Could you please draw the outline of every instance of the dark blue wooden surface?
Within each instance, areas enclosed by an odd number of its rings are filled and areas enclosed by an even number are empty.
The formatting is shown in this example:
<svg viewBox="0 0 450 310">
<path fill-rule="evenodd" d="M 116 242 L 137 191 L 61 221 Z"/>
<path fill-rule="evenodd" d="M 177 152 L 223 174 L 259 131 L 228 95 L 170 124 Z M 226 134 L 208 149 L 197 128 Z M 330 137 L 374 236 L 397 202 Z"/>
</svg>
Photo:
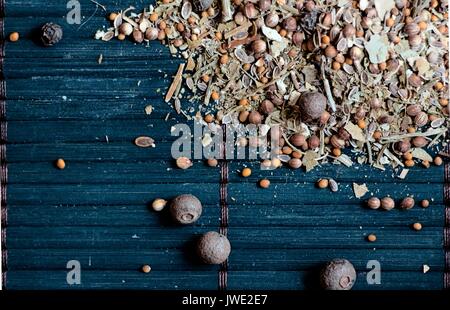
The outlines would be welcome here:
<svg viewBox="0 0 450 310">
<path fill-rule="evenodd" d="M 105 13 L 100 8 L 84 26 L 66 24 L 66 1 L 6 0 L 5 34 L 18 30 L 23 37 L 16 43 L 6 42 L 4 65 L 7 91 L 6 109 L 7 133 L 6 157 L 8 170 L 7 220 L 3 223 L 5 287 L 11 289 L 77 289 L 81 288 L 168 289 L 218 289 L 218 267 L 200 265 L 192 253 L 193 239 L 204 231 L 218 229 L 220 223 L 219 168 L 210 168 L 199 162 L 186 171 L 176 170 L 170 157 L 171 140 L 170 127 L 181 119 L 162 99 L 180 60 L 172 58 L 165 47 L 156 42 L 143 46 L 118 41 L 104 42 L 93 40 L 94 31 L 106 24 Z M 345 257 L 354 263 L 359 275 L 354 289 L 442 289 L 445 270 L 443 242 L 444 212 L 443 187 L 444 167 L 413 168 L 405 180 L 394 179 L 392 169 L 382 172 L 361 166 L 350 169 L 330 164 L 308 173 L 283 169 L 270 172 L 259 171 L 254 163 L 253 176 L 244 180 L 238 174 L 244 163 L 237 161 L 229 164 L 228 202 L 229 206 L 229 237 L 233 247 L 228 266 L 228 289 L 306 289 L 315 287 L 316 271 L 325 261 L 337 257 Z M 205 207 L 203 216 L 196 225 L 187 227 L 174 226 L 167 218 L 167 214 L 157 214 L 149 210 L 148 204 L 157 197 L 169 198 L 182 193 L 192 193 L 200 198 Z M 396 199 L 412 194 L 418 199 L 434 199 L 428 209 L 416 208 L 407 212 L 398 210 L 387 212 L 368 210 L 352 193 L 352 182 L 367 183 L 371 195 L 390 195 Z M 37 46 L 31 39 L 32 30 L 47 21 L 59 23 L 64 27 L 64 39 L 57 46 L 47 49 Z M 79 259 L 82 269 L 82 285 L 69 286 L 66 281 L 66 262 Z M 374 259 L 381 262 L 382 284 L 369 286 L 365 280 L 366 263 Z M 340 192 L 319 191 L 313 184 L 319 177 L 332 177 L 340 183 Z M 147 134 L 156 140 L 156 149 L 140 149 L 133 144 L 134 137 Z M 95 3 L 85 0 L 81 2 L 83 23 L 95 12 Z M 130 1 L 101 0 L 109 11 L 126 8 Z M 263 176 L 271 179 L 272 185 L 267 191 L 257 187 L 256 181 Z M 60 157 L 67 159 L 67 168 L 61 171 L 54 168 L 53 161 Z M 425 228 L 418 233 L 408 227 L 415 222 L 421 222 Z M 152 273 L 144 274 L 138 270 L 142 264 L 152 265 Z M 377 243 L 369 243 L 364 239 L 371 232 L 378 236 Z M 156 110 L 149 116 L 143 112 L 148 103 Z M 147 1 L 134 0 L 132 4 L 141 9 Z M 422 274 L 422 264 L 430 265 L 431 272 Z M 101 53 L 103 64 L 96 63 Z"/>
</svg>

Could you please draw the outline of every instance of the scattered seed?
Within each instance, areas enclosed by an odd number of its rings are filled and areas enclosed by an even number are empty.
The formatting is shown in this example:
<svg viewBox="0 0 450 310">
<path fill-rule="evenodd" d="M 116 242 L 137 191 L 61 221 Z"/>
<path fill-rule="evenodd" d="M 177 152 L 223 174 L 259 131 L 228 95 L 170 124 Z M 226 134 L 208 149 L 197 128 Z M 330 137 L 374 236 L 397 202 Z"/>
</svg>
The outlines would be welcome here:
<svg viewBox="0 0 450 310">
<path fill-rule="evenodd" d="M 259 184 L 261 188 L 268 188 L 270 185 L 270 181 L 267 179 L 263 179 L 259 181 Z"/>
<path fill-rule="evenodd" d="M 135 142 L 135 146 L 136 145 L 143 148 L 151 147 L 155 147 L 155 144 L 153 139 L 147 136 L 139 136 L 141 137 L 137 137 L 134 142 Z"/>
<path fill-rule="evenodd" d="M 159 198 L 157 199 L 155 199 L 152 203 L 152 207 L 154 211 L 162 211 L 165 207 L 167 203 L 167 201 L 163 199 Z"/>
<path fill-rule="evenodd" d="M 248 177 L 250 176 L 252 172 L 250 168 L 247 167 L 243 169 L 241 173 L 242 176 L 244 177 Z"/>
<path fill-rule="evenodd" d="M 149 273 L 151 271 L 151 267 L 148 265 L 143 265 L 141 268 L 142 272 L 145 273 Z"/>
<path fill-rule="evenodd" d="M 65 159 L 61 159 L 61 158 L 57 160 L 56 163 L 56 167 L 61 170 L 65 169 L 66 165 L 66 164 L 64 160 Z"/>
<path fill-rule="evenodd" d="M 180 157 L 176 159 L 176 163 L 177 167 L 184 170 L 190 168 L 193 164 L 191 160 L 189 158 L 185 157 Z"/>
<path fill-rule="evenodd" d="M 423 230 L 422 229 L 422 224 L 417 222 L 418 223 L 414 223 L 413 225 L 413 229 L 417 231 Z"/>
<path fill-rule="evenodd" d="M 375 234 L 370 234 L 367 236 L 367 240 L 370 242 L 374 242 L 378 239 L 377 238 Z"/>
<path fill-rule="evenodd" d="M 327 179 L 321 179 L 317 182 L 317 186 L 322 189 L 324 189 L 328 187 L 329 185 L 329 180 Z"/>
</svg>

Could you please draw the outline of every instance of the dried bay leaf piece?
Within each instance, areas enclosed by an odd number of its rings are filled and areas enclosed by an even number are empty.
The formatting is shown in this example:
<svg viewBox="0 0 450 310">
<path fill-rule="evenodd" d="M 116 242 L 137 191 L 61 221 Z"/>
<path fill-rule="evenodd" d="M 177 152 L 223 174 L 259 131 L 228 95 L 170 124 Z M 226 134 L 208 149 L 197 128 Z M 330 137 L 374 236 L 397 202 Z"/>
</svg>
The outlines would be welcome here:
<svg viewBox="0 0 450 310">
<path fill-rule="evenodd" d="M 353 190 L 356 198 L 359 198 L 357 199 L 364 197 L 368 192 L 369 191 L 366 184 L 361 184 L 353 183 Z"/>
</svg>

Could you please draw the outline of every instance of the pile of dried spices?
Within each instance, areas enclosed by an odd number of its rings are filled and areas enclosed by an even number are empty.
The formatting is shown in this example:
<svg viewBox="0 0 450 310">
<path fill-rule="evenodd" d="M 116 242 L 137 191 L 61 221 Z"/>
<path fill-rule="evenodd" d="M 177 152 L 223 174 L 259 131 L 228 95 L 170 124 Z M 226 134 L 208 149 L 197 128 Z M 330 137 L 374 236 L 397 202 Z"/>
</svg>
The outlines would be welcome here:
<svg viewBox="0 0 450 310">
<path fill-rule="evenodd" d="M 427 166 L 432 163 L 438 164 L 426 149 L 446 142 L 449 127 L 448 82 L 448 1 L 390 0 L 232 0 L 164 0 L 138 14 L 131 8 L 110 15 L 112 27 L 96 32 L 96 38 L 106 41 L 116 38 L 122 40 L 129 38 L 137 43 L 158 40 L 169 47 L 171 54 L 184 58 L 165 97 L 166 102 L 172 102 L 176 111 L 190 117 L 194 114 L 197 120 L 203 120 L 202 115 L 216 114 L 208 117 L 210 126 L 226 124 L 241 133 L 247 124 L 259 124 L 264 137 L 275 124 L 281 127 L 274 133 L 280 137 L 278 159 L 295 169 L 303 166 L 307 172 L 321 163 L 334 162 L 349 166 L 366 163 L 383 170 L 389 165 L 400 170 L 400 178 L 405 178 L 408 168 L 419 162 Z M 189 93 L 190 101 L 200 103 L 196 109 L 184 109 L 180 100 Z M 352 149 L 351 156 L 341 151 L 346 148 Z M 242 132 L 242 140 L 252 141 Z"/>
</svg>

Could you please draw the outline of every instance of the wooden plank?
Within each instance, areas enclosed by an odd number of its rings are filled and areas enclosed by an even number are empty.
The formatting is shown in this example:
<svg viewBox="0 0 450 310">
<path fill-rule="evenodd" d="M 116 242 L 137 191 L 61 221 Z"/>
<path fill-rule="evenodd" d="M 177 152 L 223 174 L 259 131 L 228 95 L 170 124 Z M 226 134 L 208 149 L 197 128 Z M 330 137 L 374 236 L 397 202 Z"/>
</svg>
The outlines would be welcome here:
<svg viewBox="0 0 450 310">
<path fill-rule="evenodd" d="M 176 120 L 181 121 L 186 121 L 184 117 L 177 115 L 171 104 L 163 103 L 162 96 L 150 94 L 143 98 L 106 98 L 100 102 L 98 99 L 83 98 L 67 98 L 66 102 L 62 98 L 56 99 L 50 99 L 44 98 L 31 100 L 17 99 L 19 100 L 8 99 L 8 104 L 6 108 L 6 117 L 7 121 L 18 120 L 88 120 L 127 119 L 164 120 L 169 112 L 170 114 L 167 120 L 172 121 Z M 144 114 L 144 110 L 147 105 L 152 105 L 154 109 L 151 115 Z"/>
<path fill-rule="evenodd" d="M 168 180 L 175 183 L 185 181 L 200 176 L 203 183 L 216 182 L 220 180 L 219 167 L 210 167 L 203 161 L 194 161 L 194 165 L 185 171 L 177 168 L 173 159 L 169 157 L 165 160 L 141 161 L 137 162 L 130 158 L 126 161 L 112 162 L 68 162 L 65 171 L 56 170 L 52 161 L 29 163 L 31 162 L 9 163 L 8 168 L 10 177 L 8 179 L 8 183 L 42 183 L 46 184 L 61 183 L 101 183 L 110 182 L 123 183 L 134 182 L 138 183 L 149 182 L 164 182 Z M 274 172 L 254 171 L 250 177 L 245 179 L 241 177 L 237 170 L 230 172 L 229 178 L 232 183 L 239 183 L 244 182 L 249 183 L 256 182 L 264 177 L 269 179 L 273 184 L 280 183 L 296 183 L 303 182 L 314 183 L 320 178 L 331 177 L 340 182 L 390 183 L 396 180 L 389 177 L 386 171 L 386 179 L 375 174 L 373 169 L 361 166 L 358 174 L 343 167 L 326 165 L 308 173 L 301 170 L 293 170 L 286 168 L 278 169 Z M 427 169 L 414 169 L 406 183 L 440 183 L 440 174 L 441 167 Z M 328 190 L 323 193 L 328 195 Z"/>
<path fill-rule="evenodd" d="M 135 137 L 144 135 L 151 136 L 156 142 L 163 141 L 171 141 L 175 140 L 180 136 L 171 136 L 171 128 L 177 122 L 166 122 L 162 120 L 151 120 L 145 119 L 143 120 L 93 120 L 85 121 L 79 120 L 73 121 L 69 120 L 53 121 L 8 121 L 8 143 L 71 143 L 94 142 L 104 142 L 108 136 L 108 142 L 132 142 Z"/>
<path fill-rule="evenodd" d="M 39 204 L 43 203 L 56 204 L 138 204 L 162 196 L 167 196 L 171 194 L 187 192 L 198 193 L 200 197 L 204 197 L 206 203 L 218 202 L 219 184 L 200 184 L 196 183 L 170 184 L 160 185 L 153 183 L 125 184 L 87 184 L 11 184 L 8 188 L 8 200 L 10 204 Z M 230 184 L 230 205 L 276 205 L 281 202 L 285 205 L 325 205 L 337 201 L 344 205 L 361 205 L 365 200 L 355 199 L 351 191 L 344 188 L 341 192 L 323 194 L 310 183 L 274 185 L 275 190 L 278 186 L 278 192 L 272 189 L 257 190 L 254 184 L 241 183 L 243 184 Z M 379 183 L 375 194 L 381 197 L 391 195 L 396 199 L 401 199 L 406 196 L 412 194 L 420 200 L 434 196 L 434 204 L 443 204 L 443 195 L 437 196 L 440 192 L 437 185 L 428 186 L 416 184 L 411 184 L 398 191 L 393 191 L 390 183 Z M 73 194 L 69 197 L 67 193 Z M 436 195 L 433 191 L 437 191 Z"/>
<path fill-rule="evenodd" d="M 178 184 L 159 184 L 155 183 L 127 184 L 75 185 L 66 184 L 56 185 L 28 185 L 12 184 L 8 186 L 8 204 L 40 204 L 44 203 L 65 205 L 88 204 L 108 205 L 113 204 L 145 204 L 159 197 L 172 197 L 180 194 L 189 193 L 195 194 L 204 204 L 213 204 L 219 202 L 219 184 L 198 184 L 185 182 Z"/>
<path fill-rule="evenodd" d="M 443 245 L 442 227 L 424 227 L 422 231 L 418 232 L 408 227 L 349 227 L 345 228 L 311 227 L 272 227 L 263 230 L 246 227 L 230 229 L 228 235 L 233 248 L 258 249 L 272 248 L 277 249 L 295 248 L 300 249 L 320 248 L 351 249 L 391 248 L 402 249 L 441 249 Z M 68 225 L 64 227 L 35 227 L 31 229 L 27 227 L 7 227 L 7 234 L 14 237 L 6 239 L 6 245 L 7 249 L 20 248 L 98 248 L 167 248 L 180 247 L 200 234 L 208 230 L 206 227 L 195 227 L 191 226 L 179 227 L 175 225 L 162 230 L 158 228 L 130 227 L 126 229 L 119 227 L 100 226 L 92 227 Z M 371 233 L 375 233 L 377 237 L 376 243 L 366 242 L 366 236 Z"/>
<path fill-rule="evenodd" d="M 444 254 L 442 249 L 312 249 L 306 250 L 302 249 L 233 249 L 229 261 L 228 269 L 232 272 L 241 271 L 287 271 L 310 270 L 332 259 L 339 257 L 345 258 L 351 261 L 357 270 L 365 270 L 368 260 L 379 260 L 382 271 L 412 271 L 421 272 L 424 264 L 430 266 L 431 271 L 443 271 L 442 259 Z M 22 270 L 64 270 L 68 260 L 79 260 L 83 270 L 135 270 L 144 264 L 149 264 L 154 271 L 210 270 L 214 270 L 218 267 L 195 263 L 192 259 L 188 259 L 189 250 L 185 249 L 142 249 L 138 251 L 126 249 L 91 249 L 9 249 L 8 254 L 8 269 L 13 271 Z"/>
<path fill-rule="evenodd" d="M 137 271 L 82 271 L 81 285 L 68 285 L 66 281 L 67 271 L 8 271 L 6 287 L 10 289 L 25 289 L 31 287 L 35 289 L 155 289 L 163 290 L 172 289 L 178 290 L 189 289 L 193 290 L 202 289 L 217 289 L 217 272 L 165 271 L 155 271 L 147 274 Z M 229 272 L 228 277 L 228 289 L 279 290 L 280 289 L 293 290 L 318 288 L 317 284 L 311 272 L 275 271 L 243 271 L 239 272 Z M 403 271 L 391 272 L 387 271 L 382 273 L 381 285 L 367 285 L 366 272 L 358 272 L 357 282 L 354 287 L 355 290 L 365 290 L 370 289 L 401 290 L 408 289 L 417 290 L 421 289 L 425 290 L 442 289 L 442 272 L 431 272 L 424 274 L 417 272 Z"/>
<path fill-rule="evenodd" d="M 149 274 L 145 274 L 138 270 L 118 271 L 82 271 L 80 285 L 68 285 L 66 279 L 68 270 L 62 271 L 8 271 L 6 275 L 6 288 L 14 290 L 34 288 L 34 290 L 65 289 L 143 289 L 166 290 L 214 290 L 218 288 L 217 271 L 153 271 Z"/>
<path fill-rule="evenodd" d="M 244 205 L 262 205 L 266 204 L 276 205 L 280 202 L 286 204 L 337 204 L 348 205 L 364 203 L 372 194 L 379 197 L 391 196 L 396 200 L 400 200 L 407 196 L 412 195 L 418 200 L 433 198 L 435 203 L 439 204 L 443 204 L 442 189 L 443 191 L 443 184 L 424 184 L 410 183 L 399 185 L 393 185 L 390 183 L 377 183 L 367 184 L 370 192 L 366 196 L 361 199 L 355 198 L 352 187 L 352 183 L 347 183 L 341 182 L 340 191 L 335 193 L 327 190 L 321 190 L 311 183 L 275 183 L 267 189 L 262 189 L 255 183 L 240 182 L 242 183 L 230 183 L 228 187 L 229 204 Z"/>
<path fill-rule="evenodd" d="M 61 99 L 57 100 L 48 99 L 18 100 L 8 100 L 8 104 L 6 112 L 6 117 L 7 121 L 20 120 L 95 120 L 100 119 L 104 120 L 111 119 L 128 119 L 165 120 L 172 121 L 176 120 L 181 121 L 187 121 L 183 116 L 178 116 L 171 105 L 163 102 L 160 96 L 148 96 L 143 98 L 124 99 L 118 98 L 106 98 L 104 103 L 99 103 L 99 99 L 79 98 L 69 98 L 65 101 Z M 144 110 L 147 105 L 152 105 L 154 109 L 151 115 L 147 115 Z"/>
<path fill-rule="evenodd" d="M 306 272 L 272 271 L 261 271 L 257 272 L 248 271 L 244 272 L 230 272 L 228 275 L 228 289 L 233 290 L 245 289 L 262 290 L 290 290 L 317 289 L 319 286 L 317 282 L 317 271 Z M 381 285 L 369 285 L 366 280 L 366 272 L 358 272 L 357 280 L 352 290 L 425 290 L 442 289 L 442 278 L 443 274 L 440 272 L 431 272 L 424 274 L 417 272 L 387 271 L 381 274 Z"/>
<path fill-rule="evenodd" d="M 334 227 L 344 229 L 345 227 L 357 225 L 364 227 L 368 226 L 377 227 L 381 226 L 388 227 L 408 226 L 418 221 L 425 227 L 433 226 L 438 227 L 444 225 L 444 205 L 433 205 L 426 209 L 416 207 L 406 212 L 398 209 L 387 212 L 369 210 L 359 206 L 333 205 L 278 205 L 254 206 L 230 206 L 229 211 L 229 227 L 270 227 L 274 226 L 299 227 Z M 166 218 L 165 210 L 162 215 L 154 212 L 146 205 L 110 205 L 106 206 L 90 205 L 75 205 L 65 206 L 41 204 L 37 205 L 8 205 L 8 226 L 64 226 L 68 223 L 75 222 L 79 225 L 88 226 L 106 225 L 111 227 L 118 226 L 164 227 L 172 222 L 168 219 L 162 222 L 161 217 Z M 203 205 L 203 213 L 200 219 L 201 224 L 205 225 L 218 226 L 220 214 L 219 202 L 214 205 Z M 162 198 L 171 199 L 172 194 Z"/>
<path fill-rule="evenodd" d="M 156 212 L 150 207 L 151 201 L 147 204 L 128 206 L 130 205 L 100 206 L 62 206 L 54 205 L 52 206 L 41 204 L 37 206 L 30 206 L 8 205 L 8 227 L 17 226 L 29 226 L 31 230 L 35 227 L 39 226 L 44 227 L 49 226 L 53 227 L 60 226 L 65 226 L 69 223 L 74 223 L 81 226 L 136 227 L 158 227 L 162 231 L 166 228 L 174 225 L 167 209 L 161 212 Z M 198 221 L 197 225 L 209 226 L 215 229 L 219 226 L 220 211 L 219 202 L 213 205 L 202 204 L 203 208 L 202 215 Z M 168 199 L 173 198 L 173 192 L 166 197 L 162 197 Z"/>
<path fill-rule="evenodd" d="M 5 0 L 6 5 L 5 10 L 7 16 L 29 16 L 33 17 L 40 16 L 49 18 L 50 17 L 59 17 L 67 14 L 68 10 L 65 2 L 38 0 Z M 121 0 L 103 0 L 99 2 L 107 8 L 108 12 L 122 10 L 131 3 Z M 83 13 L 83 20 L 89 17 L 95 9 L 96 5 L 88 0 L 79 0 Z M 149 4 L 155 1 L 139 0 L 133 0 L 133 6 L 140 8 L 147 7 Z M 104 11 L 98 8 L 99 15 L 104 14 Z"/>
<path fill-rule="evenodd" d="M 175 160 L 153 160 L 155 161 L 137 162 L 132 163 L 120 162 L 115 163 L 99 162 L 95 163 L 89 162 L 67 162 L 64 171 L 57 170 L 53 162 L 21 163 L 12 163 L 8 165 L 9 174 L 8 183 L 11 184 L 19 183 L 66 184 L 125 183 L 185 183 L 186 181 L 201 178 L 201 183 L 217 183 L 220 179 L 220 167 L 210 167 L 204 162 L 194 161 L 194 165 L 190 169 L 183 170 L 176 167 Z"/>
</svg>

